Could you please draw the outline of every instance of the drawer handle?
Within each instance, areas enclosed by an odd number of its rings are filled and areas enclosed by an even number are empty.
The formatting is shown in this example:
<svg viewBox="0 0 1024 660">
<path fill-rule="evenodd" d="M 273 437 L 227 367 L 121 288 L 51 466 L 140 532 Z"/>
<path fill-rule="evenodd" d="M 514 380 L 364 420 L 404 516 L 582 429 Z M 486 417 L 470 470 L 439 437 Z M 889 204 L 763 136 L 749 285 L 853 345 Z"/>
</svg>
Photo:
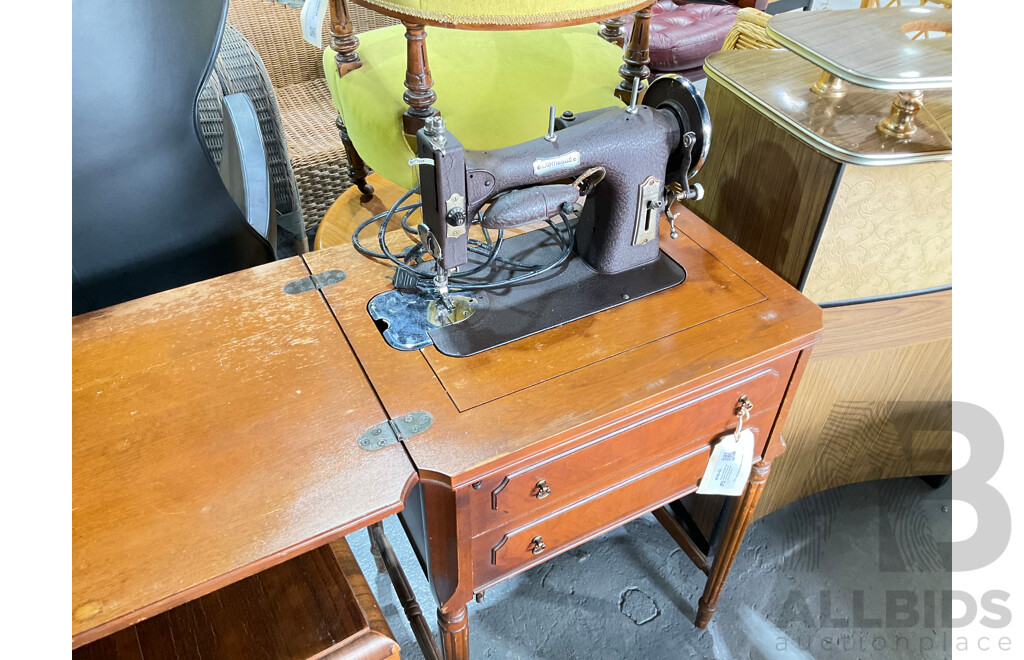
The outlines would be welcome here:
<svg viewBox="0 0 1024 660">
<path fill-rule="evenodd" d="M 734 434 L 737 438 L 742 431 L 744 422 L 750 418 L 750 410 L 752 409 L 753 405 L 746 395 L 742 395 L 738 401 L 737 406 L 737 412 L 738 421 L 735 433 Z"/>
<path fill-rule="evenodd" d="M 551 494 L 551 488 L 543 478 L 542 480 L 538 481 L 535 487 L 536 491 L 535 497 L 539 499 L 547 498 L 546 497 Z"/>
<path fill-rule="evenodd" d="M 537 555 L 541 553 L 546 549 L 546 545 L 543 541 L 542 536 L 538 536 L 532 539 L 530 547 L 532 554 Z"/>
</svg>

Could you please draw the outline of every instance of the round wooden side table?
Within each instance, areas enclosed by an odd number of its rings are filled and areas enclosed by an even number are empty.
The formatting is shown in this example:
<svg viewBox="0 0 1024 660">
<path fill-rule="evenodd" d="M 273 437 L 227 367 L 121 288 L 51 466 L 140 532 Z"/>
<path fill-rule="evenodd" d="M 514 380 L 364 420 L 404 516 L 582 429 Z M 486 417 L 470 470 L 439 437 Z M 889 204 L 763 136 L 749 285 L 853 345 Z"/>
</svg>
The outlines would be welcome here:
<svg viewBox="0 0 1024 660">
<path fill-rule="evenodd" d="M 375 191 L 372 195 L 363 195 L 356 185 L 351 186 L 331 205 L 324 217 L 316 233 L 313 248 L 315 250 L 350 243 L 353 229 L 360 223 L 378 214 L 387 211 L 407 190 L 375 173 L 366 178 Z"/>
</svg>

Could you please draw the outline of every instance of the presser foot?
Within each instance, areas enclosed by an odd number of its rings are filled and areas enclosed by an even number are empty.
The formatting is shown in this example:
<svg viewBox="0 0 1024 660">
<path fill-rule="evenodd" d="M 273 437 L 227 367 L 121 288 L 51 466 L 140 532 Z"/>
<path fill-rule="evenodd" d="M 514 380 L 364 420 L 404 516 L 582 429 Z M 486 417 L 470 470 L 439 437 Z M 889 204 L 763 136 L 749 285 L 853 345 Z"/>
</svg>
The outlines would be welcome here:
<svg viewBox="0 0 1024 660">
<path fill-rule="evenodd" d="M 406 292 L 394 289 L 374 296 L 367 305 L 367 309 L 386 342 L 395 349 L 410 351 L 422 349 L 433 343 L 428 334 L 430 330 L 457 324 L 470 318 L 481 306 L 484 295 L 447 295 L 444 300 L 438 296 L 417 292 Z"/>
</svg>

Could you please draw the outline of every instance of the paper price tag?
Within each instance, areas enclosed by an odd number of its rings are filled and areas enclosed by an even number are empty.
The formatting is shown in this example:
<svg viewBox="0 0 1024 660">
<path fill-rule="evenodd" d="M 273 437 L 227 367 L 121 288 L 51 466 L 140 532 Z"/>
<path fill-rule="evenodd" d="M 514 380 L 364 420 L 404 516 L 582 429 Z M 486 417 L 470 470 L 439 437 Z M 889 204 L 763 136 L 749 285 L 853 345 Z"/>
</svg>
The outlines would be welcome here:
<svg viewBox="0 0 1024 660">
<path fill-rule="evenodd" d="M 752 464 L 754 441 L 753 431 L 748 428 L 741 431 L 738 437 L 735 433 L 724 436 L 713 449 L 703 477 L 696 492 L 699 494 L 737 496 L 742 493 L 749 477 Z"/>
<path fill-rule="evenodd" d="M 318 49 L 322 48 L 322 27 L 327 7 L 327 0 L 305 0 L 300 13 L 300 19 L 301 29 L 304 40 Z"/>
</svg>

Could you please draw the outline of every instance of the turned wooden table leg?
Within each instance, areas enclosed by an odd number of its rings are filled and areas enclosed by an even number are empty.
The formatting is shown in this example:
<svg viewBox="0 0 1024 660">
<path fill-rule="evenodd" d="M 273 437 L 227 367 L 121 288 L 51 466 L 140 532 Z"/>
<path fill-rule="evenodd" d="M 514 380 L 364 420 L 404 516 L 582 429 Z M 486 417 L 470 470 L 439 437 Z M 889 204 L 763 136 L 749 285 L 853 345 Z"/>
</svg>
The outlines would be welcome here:
<svg viewBox="0 0 1024 660">
<path fill-rule="evenodd" d="M 382 554 L 377 542 L 377 537 L 374 533 L 372 524 L 367 530 L 370 542 L 370 551 L 377 567 L 378 573 L 382 574 L 387 572 L 387 567 L 383 560 Z M 382 523 L 377 523 L 375 524 L 379 525 Z"/>
<path fill-rule="evenodd" d="M 438 113 L 431 105 L 436 101 L 436 93 L 432 90 L 433 83 L 429 67 L 425 43 L 426 35 L 424 25 L 407 22 L 402 22 L 406 29 L 407 49 L 407 67 L 405 85 L 407 89 L 402 98 L 409 106 L 403 117 L 403 127 L 406 134 L 413 135 L 424 125 L 425 119 Z"/>
<path fill-rule="evenodd" d="M 349 176 L 364 196 L 372 196 L 374 192 L 373 186 L 366 181 L 371 171 L 356 150 L 350 138 L 346 127 L 340 115 L 336 120 L 336 126 L 339 131 L 339 136 L 345 149 L 348 163 Z"/>
<path fill-rule="evenodd" d="M 649 30 L 653 4 L 634 13 L 634 21 L 623 59 L 624 63 L 619 69 L 619 74 L 623 79 L 615 90 L 615 95 L 625 102 L 629 101 L 631 96 L 634 78 L 639 77 L 641 81 L 640 91 L 642 92 L 651 73 L 649 66 Z"/>
<path fill-rule="evenodd" d="M 378 568 L 382 567 L 387 572 L 415 636 L 418 644 L 426 660 L 440 660 L 441 654 L 405 573 L 384 530 L 382 522 L 378 522 L 367 528 L 371 541 L 371 551 L 378 563 Z"/>
<path fill-rule="evenodd" d="M 447 613 L 438 609 L 438 626 L 445 660 L 469 660 L 469 631 L 468 608 L 464 605 Z"/>
<path fill-rule="evenodd" d="M 339 77 L 342 77 L 351 71 L 359 68 L 363 65 L 356 51 L 360 42 L 353 32 L 353 28 L 346 0 L 330 0 L 329 6 L 332 32 L 331 47 L 336 53 L 335 60 Z"/>
<path fill-rule="evenodd" d="M 747 529 L 751 521 L 770 469 L 770 462 L 760 460 L 753 466 L 748 483 L 741 497 L 732 510 L 714 559 L 704 592 L 700 599 L 695 624 L 698 628 L 705 629 L 715 611 L 722 588 L 738 552 Z"/>
<path fill-rule="evenodd" d="M 603 39 L 620 47 L 624 47 L 625 39 L 624 33 L 625 19 L 624 15 L 607 19 L 601 23 L 602 26 L 598 33 Z"/>
<path fill-rule="evenodd" d="M 354 34 L 346 0 L 330 0 L 329 6 L 332 32 L 331 47 L 336 53 L 335 60 L 339 78 L 361 67 L 363 63 L 356 52 L 360 41 Z M 345 148 L 350 177 L 361 192 L 367 196 L 372 195 L 374 191 L 372 186 L 366 182 L 369 171 L 364 161 L 355 149 L 340 114 L 336 121 L 340 138 Z"/>
<path fill-rule="evenodd" d="M 467 486 L 453 491 L 449 484 L 433 480 L 421 474 L 419 484 L 410 499 L 416 498 L 412 508 L 423 512 L 416 524 L 423 524 L 422 533 L 428 544 L 424 552 L 428 577 L 438 603 L 438 631 L 444 658 L 448 660 L 469 660 L 469 621 L 467 605 L 473 596 L 471 541 L 472 537 L 469 516 L 471 487 Z"/>
</svg>

